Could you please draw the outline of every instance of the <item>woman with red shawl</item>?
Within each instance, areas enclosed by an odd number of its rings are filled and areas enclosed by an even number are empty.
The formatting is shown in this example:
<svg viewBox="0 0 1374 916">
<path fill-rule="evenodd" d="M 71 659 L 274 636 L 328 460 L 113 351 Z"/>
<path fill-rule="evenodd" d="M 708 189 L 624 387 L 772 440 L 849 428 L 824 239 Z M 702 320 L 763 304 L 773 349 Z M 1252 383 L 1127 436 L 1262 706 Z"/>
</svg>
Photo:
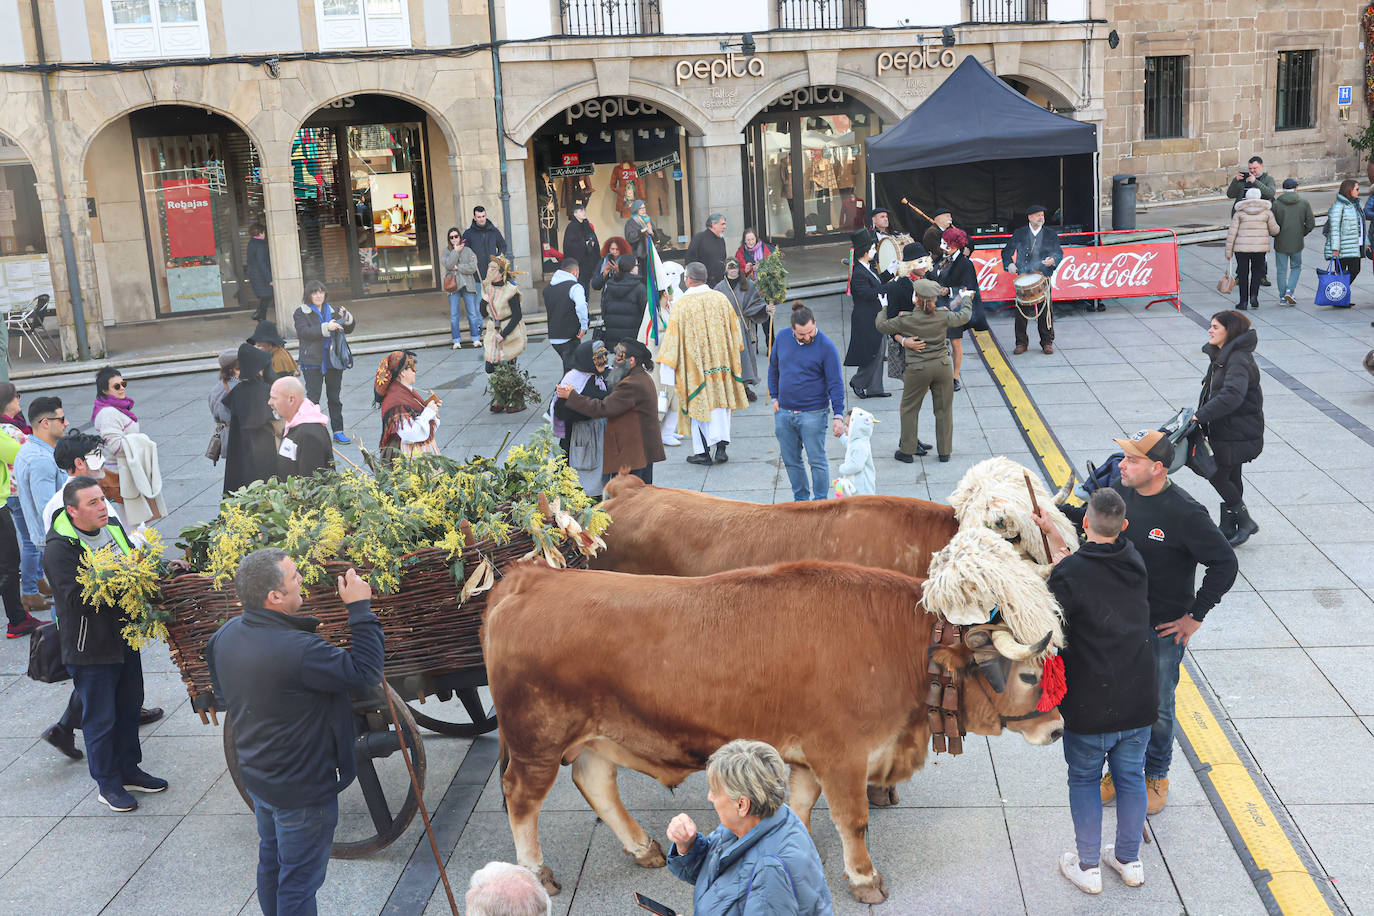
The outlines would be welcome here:
<svg viewBox="0 0 1374 916">
<path fill-rule="evenodd" d="M 378 450 L 384 459 L 391 460 L 399 455 L 440 454 L 435 437 L 439 424 L 438 409 L 442 402 L 432 393 L 423 400 L 414 390 L 416 375 L 416 355 L 411 351 L 393 351 L 385 356 L 380 363 L 374 381 L 374 398 L 381 407 L 383 428 Z"/>
</svg>

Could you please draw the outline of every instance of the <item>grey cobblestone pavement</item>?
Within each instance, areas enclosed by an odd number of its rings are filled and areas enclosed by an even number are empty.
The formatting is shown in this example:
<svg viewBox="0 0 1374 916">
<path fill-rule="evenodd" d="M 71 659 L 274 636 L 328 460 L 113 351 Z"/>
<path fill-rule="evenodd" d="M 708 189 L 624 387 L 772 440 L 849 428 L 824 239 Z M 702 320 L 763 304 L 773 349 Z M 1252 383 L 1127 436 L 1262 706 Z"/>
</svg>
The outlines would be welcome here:
<svg viewBox="0 0 1374 916">
<path fill-rule="evenodd" d="M 1239 551 L 1242 577 L 1197 636 L 1190 652 L 1193 667 L 1214 697 L 1342 902 L 1354 912 L 1374 912 L 1374 874 L 1368 864 L 1368 824 L 1374 803 L 1367 765 L 1374 753 L 1374 492 L 1374 380 L 1359 364 L 1374 342 L 1374 296 L 1363 278 L 1350 311 L 1278 307 L 1269 288 L 1257 313 L 1267 424 L 1265 453 L 1246 469 L 1247 500 L 1262 531 Z M 84 764 L 67 761 L 38 738 L 66 702 L 67 689 L 25 679 L 27 640 L 0 644 L 0 913 L 254 913 L 255 824 L 226 775 L 219 728 L 199 723 L 163 646 L 145 652 L 147 703 L 167 707 L 167 718 L 144 731 L 145 768 L 172 781 L 169 793 L 147 797 L 135 815 L 113 815 L 98 803 Z M 844 887 L 838 834 L 823 813 L 813 822 L 839 913 L 1255 913 L 1265 908 L 1198 780 L 1176 753 L 1169 807 L 1149 822 L 1156 842 L 1144 848 L 1147 884 L 1134 891 L 1108 873 L 1101 898 L 1086 899 L 1056 872 L 1057 856 L 1073 843 L 1061 750 L 1029 746 L 1011 735 L 971 739 L 962 758 L 938 757 L 902 789 L 901 805 L 873 813 L 868 842 L 893 897 L 873 909 L 853 902 Z M 1197 398 L 1205 333 L 1193 319 L 1227 306 L 1213 287 L 1221 271 L 1221 247 L 1195 244 L 1181 251 L 1184 312 L 1134 301 L 1110 303 L 1107 312 L 1058 319 L 1056 353 L 1015 356 L 1013 364 L 1076 465 L 1111 452 L 1110 437 L 1158 423 Z M 564 884 L 554 912 L 581 914 L 635 913 L 628 894 L 639 890 L 687 912 L 691 890 L 664 870 L 642 871 L 625 857 L 564 774 L 546 803 L 541 827 L 547 859 Z M 1002 454 L 1034 467 L 1023 438 L 971 346 L 957 402 L 954 461 L 896 464 L 897 398 L 864 402 L 881 420 L 874 447 L 879 491 L 942 501 L 972 462 Z M 202 455 L 211 424 L 205 407 L 209 374 L 139 380 L 131 389 L 144 430 L 159 442 L 169 508 L 164 534 L 214 515 L 222 475 Z M 420 352 L 419 386 L 436 388 L 446 401 L 440 439 L 446 455 L 490 453 L 509 431 L 520 442 L 541 423 L 536 411 L 495 417 L 487 412 L 479 353 L 433 349 Z M 706 469 L 687 464 L 679 447 L 655 470 L 659 484 L 766 502 L 790 498 L 763 399 L 736 417 L 729 464 Z M 323 913 L 382 913 L 414 851 L 429 855 L 417 821 L 399 842 L 364 860 L 332 862 L 319 904 Z M 447 863 L 459 894 L 475 867 L 514 855 L 496 778 L 490 778 Z M 705 828 L 715 822 L 700 775 L 672 794 L 639 774 L 621 775 L 627 807 L 656 836 L 678 810 L 688 810 Z M 381 422 L 370 406 L 370 369 L 362 361 L 344 379 L 345 412 L 350 435 L 374 443 Z M 427 735 L 428 804 L 437 808 L 471 742 Z M 816 301 L 821 328 L 843 348 L 848 324 L 839 296 Z M 548 393 L 559 375 L 556 355 L 540 341 L 523 361 Z M 93 391 L 61 389 L 69 416 L 87 418 Z M 1310 304 L 1321 235 L 1315 233 L 1298 299 Z M 1208 485 L 1185 471 L 1180 483 L 1208 507 L 1218 502 Z M 346 794 L 341 834 L 362 818 L 360 796 Z M 993 319 L 994 333 L 1009 348 L 1012 328 L 1006 314 Z M 424 912 L 448 912 L 441 888 Z"/>
</svg>

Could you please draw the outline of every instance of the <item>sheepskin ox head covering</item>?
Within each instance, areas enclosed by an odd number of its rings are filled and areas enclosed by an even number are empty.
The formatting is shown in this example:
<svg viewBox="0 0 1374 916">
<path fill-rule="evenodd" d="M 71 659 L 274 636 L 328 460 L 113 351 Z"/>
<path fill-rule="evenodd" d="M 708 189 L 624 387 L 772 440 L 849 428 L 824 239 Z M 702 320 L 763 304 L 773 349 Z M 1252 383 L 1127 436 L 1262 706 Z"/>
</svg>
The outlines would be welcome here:
<svg viewBox="0 0 1374 916">
<path fill-rule="evenodd" d="M 988 528 L 1010 543 L 1023 557 L 1037 564 L 1049 565 L 1050 561 L 1040 530 L 1033 520 L 1031 499 L 1025 481 L 1026 468 L 1005 457 L 993 457 L 977 463 L 966 472 L 949 498 L 961 528 L 980 526 Z M 1072 548 L 1077 544 L 1077 534 L 1073 525 L 1053 504 L 1052 497 L 1036 473 L 1030 472 L 1030 478 L 1039 506 L 1050 513 L 1065 543 Z"/>
</svg>

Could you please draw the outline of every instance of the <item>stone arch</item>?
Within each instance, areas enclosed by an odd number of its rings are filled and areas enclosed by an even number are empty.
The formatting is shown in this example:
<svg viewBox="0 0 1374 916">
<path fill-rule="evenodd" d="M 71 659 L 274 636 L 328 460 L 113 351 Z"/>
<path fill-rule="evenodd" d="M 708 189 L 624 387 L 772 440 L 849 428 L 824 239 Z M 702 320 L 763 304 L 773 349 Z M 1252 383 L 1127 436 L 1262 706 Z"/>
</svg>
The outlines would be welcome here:
<svg viewBox="0 0 1374 916">
<path fill-rule="evenodd" d="M 996 73 L 1000 78 L 1017 80 L 1044 94 L 1057 111 L 1077 111 L 1080 93 L 1058 74 L 1051 70 L 1023 59 L 1014 70 Z"/>
<path fill-rule="evenodd" d="M 30 142 L 24 139 L 24 132 L 17 132 L 7 129 L 8 125 L 0 125 L 0 135 L 14 144 L 20 150 L 28 164 L 35 169 L 36 174 L 39 174 L 39 165 L 45 158 L 36 157 L 30 147 Z"/>
<path fill-rule="evenodd" d="M 661 86 L 638 79 L 630 79 L 625 96 L 652 103 L 679 123 L 690 135 L 701 136 L 707 133 L 711 119 L 706 113 L 682 96 L 671 92 Z M 597 98 L 603 94 L 596 79 L 590 79 L 565 89 L 531 111 L 516 124 L 508 128 L 509 137 L 520 145 L 526 144 L 541 127 L 560 112 L 574 104 Z"/>
<path fill-rule="evenodd" d="M 291 144 L 298 132 L 315 113 L 341 99 L 361 95 L 373 95 L 389 97 L 410 103 L 421 109 L 439 128 L 451 153 L 460 153 L 462 149 L 461 139 L 448 117 L 429 101 L 415 94 L 389 87 L 360 86 L 311 101 L 304 112 L 289 112 L 291 120 L 290 131 L 284 139 Z"/>
<path fill-rule="evenodd" d="M 886 122 L 892 123 L 901 119 L 906 111 L 901 101 L 886 88 L 874 80 L 858 73 L 841 69 L 836 71 L 833 78 L 824 84 L 836 86 L 855 96 Z M 810 69 L 802 69 L 784 75 L 758 91 L 743 103 L 734 117 L 734 128 L 736 132 L 743 131 L 760 111 L 785 93 L 812 85 Z"/>
<path fill-rule="evenodd" d="M 83 180 L 87 172 L 87 161 L 92 144 L 101 133 L 121 118 L 126 117 L 135 112 L 152 108 L 173 106 L 180 107 L 200 108 L 225 118 L 243 131 L 262 157 L 276 138 L 263 138 L 244 120 L 227 109 L 195 99 L 172 98 L 144 101 L 124 108 L 108 116 L 81 138 L 81 151 L 78 161 L 77 179 Z"/>
</svg>

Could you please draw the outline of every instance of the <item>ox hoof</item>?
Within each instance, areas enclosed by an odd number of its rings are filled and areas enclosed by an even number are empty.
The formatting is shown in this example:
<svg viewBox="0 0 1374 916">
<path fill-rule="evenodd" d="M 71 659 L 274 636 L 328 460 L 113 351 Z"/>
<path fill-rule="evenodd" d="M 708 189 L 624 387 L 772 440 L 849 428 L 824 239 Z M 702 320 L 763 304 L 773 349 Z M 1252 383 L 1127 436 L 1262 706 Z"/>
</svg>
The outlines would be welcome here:
<svg viewBox="0 0 1374 916">
<path fill-rule="evenodd" d="M 636 864 L 645 868 L 660 868 L 666 866 L 666 856 L 657 840 L 652 840 L 648 849 L 643 853 L 638 855 L 627 852 L 627 854 L 632 855 Z"/>
<path fill-rule="evenodd" d="M 876 807 L 886 807 L 896 805 L 899 801 L 896 787 L 869 785 L 867 789 L 867 798 L 870 805 Z"/>
<path fill-rule="evenodd" d="M 550 867 L 545 864 L 540 866 L 536 872 L 536 876 L 547 893 L 551 896 L 557 895 L 561 889 L 561 885 L 555 880 L 554 875 Z"/>
<path fill-rule="evenodd" d="M 850 883 L 850 890 L 855 899 L 864 904 L 877 904 L 882 903 L 887 899 L 888 894 L 881 874 L 875 871 L 872 878 L 871 882 L 864 884 L 858 884 Z"/>
</svg>

